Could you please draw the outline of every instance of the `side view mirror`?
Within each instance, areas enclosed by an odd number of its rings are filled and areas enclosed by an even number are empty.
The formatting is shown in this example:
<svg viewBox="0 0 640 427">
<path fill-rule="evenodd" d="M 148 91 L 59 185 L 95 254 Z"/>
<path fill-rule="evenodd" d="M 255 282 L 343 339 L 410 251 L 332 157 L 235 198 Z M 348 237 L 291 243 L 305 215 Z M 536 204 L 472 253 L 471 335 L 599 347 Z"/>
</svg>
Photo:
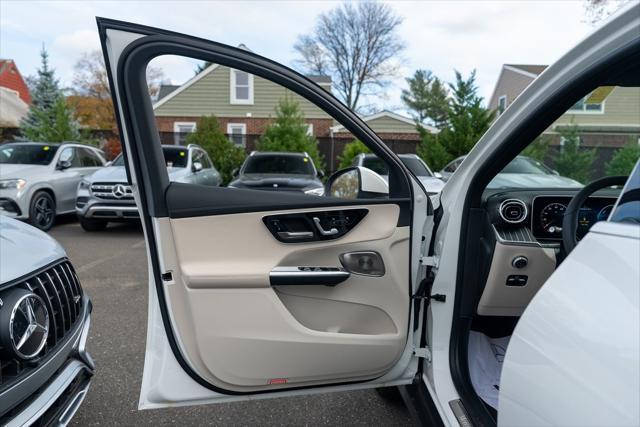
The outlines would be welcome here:
<svg viewBox="0 0 640 427">
<path fill-rule="evenodd" d="M 329 178 L 326 185 L 325 194 L 334 197 L 346 199 L 371 198 L 375 198 L 388 197 L 389 192 L 388 183 L 378 174 L 370 169 L 359 166 L 342 169 L 336 172 Z"/>
<path fill-rule="evenodd" d="M 111 166 L 113 162 L 111 161 L 107 161 L 104 166 L 106 167 Z"/>
<path fill-rule="evenodd" d="M 58 170 L 65 170 L 71 167 L 71 162 L 70 162 L 67 160 L 59 160 L 56 166 L 57 171 Z"/>
<path fill-rule="evenodd" d="M 239 174 L 239 170 L 240 169 L 236 168 L 232 171 L 232 176 L 235 177 L 237 177 Z"/>
<path fill-rule="evenodd" d="M 434 177 L 440 179 L 444 178 L 443 177 L 443 175 L 439 172 L 434 172 Z"/>
<path fill-rule="evenodd" d="M 555 175 L 559 176 L 561 174 L 556 170 L 552 170 L 552 173 Z"/>
<path fill-rule="evenodd" d="M 202 164 L 203 163 L 195 161 L 197 162 L 193 162 L 192 167 L 192 171 L 195 173 L 200 172 L 203 168 Z"/>
<path fill-rule="evenodd" d="M 325 174 L 324 171 L 320 170 L 318 170 L 317 173 L 317 177 L 320 178 L 324 178 Z"/>
</svg>

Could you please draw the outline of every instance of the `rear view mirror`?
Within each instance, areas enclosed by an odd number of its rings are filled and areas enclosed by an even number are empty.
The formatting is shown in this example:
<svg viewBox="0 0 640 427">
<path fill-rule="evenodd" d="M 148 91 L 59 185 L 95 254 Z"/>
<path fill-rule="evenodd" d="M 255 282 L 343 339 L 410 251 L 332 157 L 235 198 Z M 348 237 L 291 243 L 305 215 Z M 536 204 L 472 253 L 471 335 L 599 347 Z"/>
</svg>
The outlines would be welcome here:
<svg viewBox="0 0 640 427">
<path fill-rule="evenodd" d="M 196 173 L 202 170 L 203 168 L 202 163 L 197 161 L 195 162 L 193 162 L 192 169 L 193 172 Z"/>
<path fill-rule="evenodd" d="M 335 172 L 329 179 L 326 186 L 326 194 L 332 197 L 347 199 L 370 198 L 375 198 L 388 197 L 389 190 L 387 182 L 378 174 L 370 169 L 363 167 L 351 167 Z"/>
<path fill-rule="evenodd" d="M 443 177 L 443 175 L 439 172 L 434 172 L 434 177 L 440 179 L 444 178 Z"/>
<path fill-rule="evenodd" d="M 317 177 L 321 179 L 322 177 L 323 179 L 325 175 L 324 171 L 320 170 L 318 170 L 317 173 Z"/>
<path fill-rule="evenodd" d="M 71 162 L 70 162 L 67 160 L 61 160 L 57 163 L 56 168 L 58 170 L 65 170 L 71 167 Z"/>
</svg>

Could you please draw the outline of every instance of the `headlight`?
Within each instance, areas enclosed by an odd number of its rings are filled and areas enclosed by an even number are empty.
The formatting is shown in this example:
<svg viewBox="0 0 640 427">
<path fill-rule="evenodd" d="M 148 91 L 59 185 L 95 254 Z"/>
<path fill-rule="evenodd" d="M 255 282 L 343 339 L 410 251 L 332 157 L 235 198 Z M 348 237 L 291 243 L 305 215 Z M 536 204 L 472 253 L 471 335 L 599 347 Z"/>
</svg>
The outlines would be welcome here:
<svg viewBox="0 0 640 427">
<path fill-rule="evenodd" d="M 305 194 L 317 196 L 323 196 L 325 193 L 325 191 L 323 187 L 317 187 L 319 188 L 315 188 L 308 190 L 304 191 Z"/>
<path fill-rule="evenodd" d="M 6 179 L 4 180 L 0 180 L 0 189 L 16 189 L 21 190 L 26 185 L 26 181 L 23 179 Z"/>
<path fill-rule="evenodd" d="M 90 182 L 84 179 L 79 182 L 79 186 L 78 189 L 89 189 L 90 185 Z"/>
</svg>

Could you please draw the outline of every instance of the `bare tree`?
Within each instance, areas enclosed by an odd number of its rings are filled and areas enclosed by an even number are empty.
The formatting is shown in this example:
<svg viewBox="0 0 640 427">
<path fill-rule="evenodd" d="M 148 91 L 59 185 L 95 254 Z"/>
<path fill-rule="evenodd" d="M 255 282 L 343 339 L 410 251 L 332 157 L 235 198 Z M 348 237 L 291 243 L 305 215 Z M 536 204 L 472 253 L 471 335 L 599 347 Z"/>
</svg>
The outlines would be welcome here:
<svg viewBox="0 0 640 427">
<path fill-rule="evenodd" d="M 92 97 L 100 99 L 106 99 L 110 98 L 110 93 L 107 73 L 102 53 L 97 50 L 88 53 L 84 53 L 74 66 L 75 71 L 73 81 L 74 92 L 79 95 Z M 155 96 L 159 90 L 160 85 L 164 78 L 164 74 L 161 69 L 154 67 L 148 67 L 146 74 L 149 91 L 150 96 Z"/>
<path fill-rule="evenodd" d="M 330 75 L 337 94 L 351 109 L 357 109 L 362 98 L 376 90 L 386 86 L 390 83 L 389 79 L 397 75 L 398 66 L 392 62 L 404 50 L 404 45 L 397 35 L 397 27 L 403 22 L 388 5 L 377 2 L 360 2 L 356 4 L 346 3 L 326 13 L 321 14 L 312 34 L 299 36 L 294 48 L 300 57 L 296 62 L 305 72 L 312 74 Z"/>
<path fill-rule="evenodd" d="M 585 0 L 584 5 L 585 17 L 586 21 L 592 24 L 595 24 L 606 18 L 629 1 L 630 0 Z"/>
</svg>

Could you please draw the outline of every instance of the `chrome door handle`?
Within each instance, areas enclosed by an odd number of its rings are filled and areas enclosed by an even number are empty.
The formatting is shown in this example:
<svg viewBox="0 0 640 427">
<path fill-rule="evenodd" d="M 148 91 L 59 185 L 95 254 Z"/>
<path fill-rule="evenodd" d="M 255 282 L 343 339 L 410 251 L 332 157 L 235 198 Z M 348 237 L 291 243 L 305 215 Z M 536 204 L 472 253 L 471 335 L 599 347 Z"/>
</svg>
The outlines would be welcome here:
<svg viewBox="0 0 640 427">
<path fill-rule="evenodd" d="M 317 217 L 313 217 L 313 220 L 317 228 L 321 235 L 326 236 L 330 236 L 335 235 L 339 233 L 339 230 L 336 228 L 332 228 L 329 230 L 325 230 L 322 226 L 319 218 Z"/>
<path fill-rule="evenodd" d="M 280 231 L 282 232 L 278 232 L 278 236 L 282 238 L 282 239 L 291 240 L 297 240 L 313 238 L 315 234 L 311 231 L 294 232 L 284 231 Z"/>
</svg>

